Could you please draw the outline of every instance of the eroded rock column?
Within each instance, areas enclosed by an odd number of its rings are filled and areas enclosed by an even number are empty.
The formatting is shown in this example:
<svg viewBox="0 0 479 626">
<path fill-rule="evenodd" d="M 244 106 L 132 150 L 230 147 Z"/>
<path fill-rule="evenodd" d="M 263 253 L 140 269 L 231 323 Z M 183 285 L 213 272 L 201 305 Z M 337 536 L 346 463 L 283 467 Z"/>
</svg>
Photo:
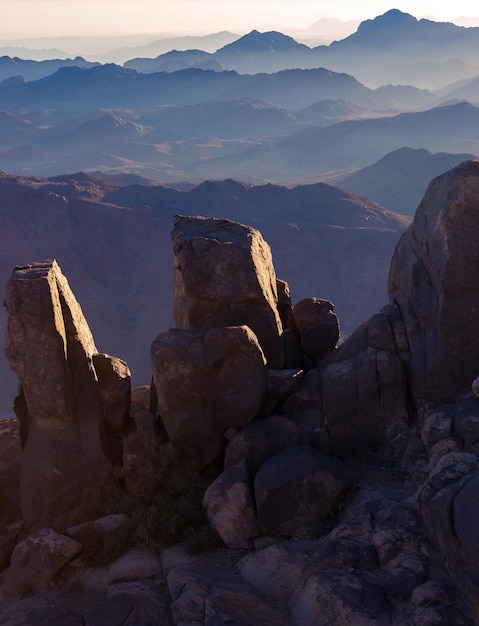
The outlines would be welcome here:
<svg viewBox="0 0 479 626">
<path fill-rule="evenodd" d="M 89 486 L 100 484 L 110 474 L 112 463 L 120 462 L 121 452 L 109 439 L 112 411 L 108 406 L 114 395 L 117 414 L 122 425 L 113 430 L 116 437 L 126 426 L 129 404 L 129 372 L 126 364 L 106 355 L 99 356 L 90 329 L 78 303 L 56 261 L 46 261 L 15 269 L 7 285 L 5 304 L 9 316 L 6 343 L 6 355 L 20 382 L 20 394 L 15 403 L 15 408 L 21 427 L 22 442 L 24 446 L 20 477 L 20 501 L 25 522 L 28 527 L 51 526 L 67 509 L 75 504 L 81 492 Z M 104 382 L 95 367 L 95 357 L 102 364 L 101 371 L 109 373 Z"/>
</svg>

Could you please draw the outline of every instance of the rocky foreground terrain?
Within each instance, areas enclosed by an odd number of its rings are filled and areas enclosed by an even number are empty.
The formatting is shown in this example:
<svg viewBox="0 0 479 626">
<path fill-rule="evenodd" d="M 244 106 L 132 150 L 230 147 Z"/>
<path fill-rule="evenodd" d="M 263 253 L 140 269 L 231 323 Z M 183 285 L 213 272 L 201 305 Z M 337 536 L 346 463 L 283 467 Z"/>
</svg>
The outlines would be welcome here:
<svg viewBox="0 0 479 626">
<path fill-rule="evenodd" d="M 1 422 L 1 625 L 65 624 L 93 626 L 196 624 L 281 625 L 471 625 L 479 623 L 478 517 L 479 461 L 479 350 L 476 328 L 479 224 L 479 162 L 468 161 L 432 181 L 411 225 L 400 241 L 391 260 L 388 303 L 338 346 L 339 324 L 331 301 L 306 297 L 292 307 L 288 284 L 276 277 L 270 249 L 258 230 L 232 221 L 201 217 L 176 217 L 173 230 L 175 327 L 159 334 L 151 345 L 152 384 L 132 391 L 128 366 L 121 358 L 99 353 L 79 304 L 56 261 L 42 261 L 13 269 L 4 300 L 8 316 L 6 355 L 21 384 L 15 404 L 17 419 Z"/>
</svg>

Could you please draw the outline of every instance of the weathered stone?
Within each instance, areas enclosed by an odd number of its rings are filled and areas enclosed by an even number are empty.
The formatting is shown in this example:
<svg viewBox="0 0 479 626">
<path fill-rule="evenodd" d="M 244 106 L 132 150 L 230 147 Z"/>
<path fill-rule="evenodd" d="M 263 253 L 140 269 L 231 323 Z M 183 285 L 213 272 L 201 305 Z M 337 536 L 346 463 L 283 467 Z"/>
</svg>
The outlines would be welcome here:
<svg viewBox="0 0 479 626">
<path fill-rule="evenodd" d="M 268 374 L 266 391 L 263 405 L 261 409 L 260 415 L 265 417 L 271 414 L 278 405 L 289 397 L 299 388 L 303 377 L 303 370 L 299 369 L 285 370 L 275 370 L 269 369 Z"/>
<path fill-rule="evenodd" d="M 390 597 L 397 598 L 404 600 L 409 599 L 414 589 L 425 582 L 427 575 L 427 562 L 419 555 L 411 554 L 401 555 L 389 561 L 382 569 L 381 575 L 383 583 L 387 593 Z"/>
<path fill-rule="evenodd" d="M 441 439 L 434 444 L 429 451 L 428 466 L 428 470 L 431 471 L 436 465 L 442 457 L 450 452 L 455 452 L 461 450 L 463 447 L 463 442 L 458 438 L 449 437 L 445 439 Z"/>
<path fill-rule="evenodd" d="M 81 542 L 81 537 L 88 532 L 93 532 L 103 537 L 116 533 L 128 527 L 130 520 L 126 514 L 119 513 L 105 516 L 67 529 L 63 532 L 68 536 Z"/>
<path fill-rule="evenodd" d="M 93 354 L 93 364 L 97 376 L 104 417 L 105 436 L 103 438 L 103 449 L 110 462 L 115 465 L 121 465 L 122 453 L 122 438 L 131 428 L 130 404 L 131 400 L 131 375 L 127 364 L 121 359 L 104 354 Z"/>
<path fill-rule="evenodd" d="M 278 298 L 276 280 L 270 249 L 258 231 L 248 226 L 226 220 L 176 216 L 172 233 L 175 261 L 174 316 L 177 328 L 204 328 L 245 325 L 249 326 L 256 335 L 270 367 L 276 369 L 282 369 L 284 362 L 282 332 L 283 328 L 278 310 Z"/>
<path fill-rule="evenodd" d="M 254 552 L 244 557 L 239 561 L 238 566 L 242 578 L 266 596 L 274 598 L 276 606 L 286 605 L 290 597 L 300 580 L 305 565 L 316 547 L 316 541 L 308 540 L 298 540 L 279 543 L 269 546 L 262 550 Z"/>
<path fill-rule="evenodd" d="M 453 482 L 449 482 L 443 487 L 439 489 L 429 484 L 425 485 L 421 491 L 419 499 L 423 520 L 430 534 L 434 539 L 442 558 L 451 566 L 464 566 L 464 557 L 461 544 L 455 532 L 453 523 L 454 517 L 454 499 L 468 480 L 468 476 Z"/>
<path fill-rule="evenodd" d="M 4 568 L 8 566 L 10 562 L 11 555 L 15 546 L 19 531 L 11 531 L 0 534 L 0 568 Z"/>
<path fill-rule="evenodd" d="M 22 453 L 22 449 L 20 441 L 19 424 L 17 418 L 0 419 L 0 531 L 4 530 L 8 524 L 20 518 L 21 518 L 19 484 L 19 476 Z"/>
<path fill-rule="evenodd" d="M 292 330 L 296 330 L 296 328 L 292 312 L 292 302 L 290 290 L 288 283 L 285 281 L 280 279 L 276 279 L 276 283 L 278 300 L 277 308 L 282 324 L 284 330 L 288 329 Z"/>
<path fill-rule="evenodd" d="M 329 354 L 333 351 L 339 338 L 339 323 L 337 317 L 334 312 L 334 305 L 329 301 L 316 298 L 305 298 L 296 304 L 293 309 L 293 318 L 300 335 L 305 354 L 317 365 Z"/>
<path fill-rule="evenodd" d="M 171 623 L 168 608 L 165 603 L 157 599 L 126 593 L 116 594 L 97 604 L 86 613 L 84 622 L 85 626 L 132 626 L 140 624 L 157 624 L 163 626 L 169 626 Z"/>
<path fill-rule="evenodd" d="M 477 577 L 479 573 L 479 513 L 477 505 L 477 499 L 479 495 L 479 474 L 475 473 L 464 485 L 455 497 L 453 505 L 453 526 L 454 532 L 458 538 L 464 555 L 465 567 L 468 573 Z"/>
<path fill-rule="evenodd" d="M 213 581 L 209 575 L 204 573 L 197 573 L 189 564 L 180 564 L 170 570 L 167 575 L 167 582 L 170 595 L 172 601 L 171 606 L 171 613 L 173 624 L 191 624 L 195 626 L 205 624 L 205 602 Z"/>
<path fill-rule="evenodd" d="M 93 354 L 93 363 L 99 383 L 101 397 L 105 415 L 105 422 L 108 435 L 112 437 L 120 437 L 127 432 L 129 424 L 129 415 L 131 392 L 131 375 L 127 364 L 121 359 L 104 354 Z"/>
<path fill-rule="evenodd" d="M 86 487 L 104 481 L 111 471 L 111 462 L 120 462 L 118 435 L 115 444 L 108 434 L 109 415 L 115 422 L 114 414 L 127 416 L 129 412 L 129 392 L 117 393 L 117 384 L 111 385 L 113 377 L 123 387 L 129 385 L 129 375 L 126 364 L 111 357 L 99 356 L 89 329 L 80 307 L 55 260 L 16 268 L 7 285 L 5 304 L 9 315 L 6 343 L 6 354 L 21 383 L 22 391 L 16 405 L 24 448 L 20 478 L 20 494 L 22 511 L 27 527 L 36 528 L 52 525 L 62 513 L 68 498 L 77 498 Z M 100 377 L 95 368 L 95 360 L 99 367 Z M 114 427 L 117 434 L 120 427 Z"/>
<path fill-rule="evenodd" d="M 251 481 L 244 461 L 229 467 L 209 486 L 204 495 L 202 504 L 206 511 L 209 522 L 215 529 L 228 547 L 238 549 L 247 549 L 252 548 L 252 539 L 260 534 L 260 530 L 250 485 Z"/>
<path fill-rule="evenodd" d="M 205 601 L 205 624 L 220 626 L 226 624 L 261 624 L 261 626 L 290 626 L 290 619 L 279 611 L 262 596 L 251 591 L 248 587 L 233 583 L 217 583 L 210 591 Z"/>
<path fill-rule="evenodd" d="M 475 413 L 467 412 L 460 414 L 454 416 L 454 434 L 464 442 L 464 446 L 466 449 L 470 448 L 479 442 L 479 410 L 476 409 Z M 476 401 L 474 404 L 477 405 Z"/>
<path fill-rule="evenodd" d="M 198 467 L 205 467 L 222 453 L 226 444 L 224 434 L 229 426 L 244 426 L 253 419 L 261 407 L 266 387 L 267 369 L 262 351 L 253 332 L 246 326 L 208 329 L 174 329 L 159 335 L 152 345 L 153 377 L 159 412 L 169 437 L 179 454 Z"/>
<path fill-rule="evenodd" d="M 388 605 L 383 587 L 371 576 L 367 572 L 353 571 L 348 572 L 334 569 L 319 572 L 306 578 L 297 588 L 290 602 L 290 609 L 296 624 L 303 626 L 316 626 L 320 624 L 327 624 L 333 626 L 342 626 L 349 624 L 356 626 L 376 626 L 380 623 L 389 624 Z"/>
<path fill-rule="evenodd" d="M 155 419 L 152 413 L 141 403 L 131 403 L 131 415 L 134 427 L 137 431 L 142 432 L 152 437 L 155 437 Z"/>
<path fill-rule="evenodd" d="M 103 567 L 85 567 L 82 562 L 78 563 L 76 559 L 71 562 L 72 567 L 70 569 L 75 571 L 70 572 L 70 579 L 73 584 L 81 588 L 95 590 L 108 588 L 113 584 L 119 582 L 128 582 L 139 581 L 156 577 L 162 576 L 162 563 L 160 558 L 156 555 L 146 550 L 133 549 L 126 552 L 119 557 Z M 73 567 L 76 563 L 77 567 Z"/>
<path fill-rule="evenodd" d="M 322 407 L 321 386 L 320 373 L 317 368 L 313 368 L 304 375 L 297 391 L 295 392 L 283 402 L 281 409 L 283 413 L 290 414 L 298 411 L 313 410 L 320 412 Z"/>
<path fill-rule="evenodd" d="M 63 626 L 84 626 L 84 621 L 81 615 L 64 608 L 51 607 L 51 608 L 33 610 L 23 615 L 16 615 L 16 616 L 1 622 L 1 626 L 53 626 L 61 624 Z"/>
<path fill-rule="evenodd" d="M 228 444 L 226 451 L 224 464 L 227 468 L 244 460 L 249 471 L 253 476 L 262 464 L 267 460 L 283 449 L 297 444 L 300 433 L 298 428 L 286 417 L 273 415 L 267 418 L 255 419 L 242 429 L 238 433 Z"/>
<path fill-rule="evenodd" d="M 407 443 L 408 425 L 407 386 L 403 363 L 398 357 L 384 350 L 380 351 L 369 346 L 352 358 L 343 360 L 343 356 L 350 356 L 352 346 L 346 342 L 324 365 L 320 370 L 321 376 L 322 410 L 328 426 L 333 453 L 341 459 L 358 458 L 383 459 L 390 463 L 402 456 Z"/>
<path fill-rule="evenodd" d="M 448 438 L 451 436 L 453 427 L 452 418 L 447 407 L 444 408 L 434 409 L 427 411 L 424 417 L 420 432 L 423 443 L 429 448 L 442 439 Z"/>
<path fill-rule="evenodd" d="M 305 445 L 286 449 L 280 452 L 261 466 L 255 478 L 255 498 L 260 526 L 264 534 L 270 536 L 289 536 L 306 534 L 318 519 L 326 517 L 335 510 L 346 487 L 346 478 L 343 464 L 335 458 L 324 455 L 309 446 Z"/>
<path fill-rule="evenodd" d="M 82 545 L 76 541 L 51 529 L 42 529 L 17 544 L 13 551 L 10 562 L 10 566 L 5 573 L 4 591 L 8 594 L 22 594 L 27 591 L 39 589 L 55 578 L 62 568 L 70 562 L 82 549 Z"/>
<path fill-rule="evenodd" d="M 149 385 L 144 385 L 142 386 L 134 387 L 131 391 L 131 403 L 137 403 L 143 405 L 146 409 L 150 410 L 150 406 L 151 386 Z"/>
<path fill-rule="evenodd" d="M 479 339 L 476 332 L 479 293 L 477 289 L 477 272 L 479 265 L 479 215 L 477 208 L 479 193 L 479 161 L 467 161 L 432 181 L 416 212 L 415 219 L 400 241 L 392 258 L 389 279 L 389 297 L 399 305 L 405 325 L 410 354 L 409 377 L 413 398 L 441 402 L 454 402 L 459 395 L 469 390 L 479 368 Z"/>
<path fill-rule="evenodd" d="M 314 410 L 297 411 L 286 416 L 299 430 L 298 444 L 306 444 L 311 446 L 326 455 L 332 455 L 332 451 L 328 427 L 321 413 Z"/>
</svg>

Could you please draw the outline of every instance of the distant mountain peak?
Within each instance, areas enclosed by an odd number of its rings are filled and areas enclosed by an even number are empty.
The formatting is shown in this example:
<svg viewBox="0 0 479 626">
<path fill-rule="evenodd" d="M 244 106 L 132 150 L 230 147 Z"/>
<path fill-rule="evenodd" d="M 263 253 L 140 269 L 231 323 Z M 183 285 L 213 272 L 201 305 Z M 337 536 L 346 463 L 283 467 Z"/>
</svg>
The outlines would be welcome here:
<svg viewBox="0 0 479 626">
<path fill-rule="evenodd" d="M 374 18 L 361 23 L 358 29 L 358 32 L 371 29 L 372 28 L 376 29 L 379 27 L 393 28 L 391 27 L 407 27 L 419 21 L 415 17 L 407 13 L 405 13 L 397 9 L 391 9 L 385 13 Z"/>
<path fill-rule="evenodd" d="M 244 36 L 220 49 L 217 53 L 226 52 L 231 52 L 253 50 L 257 52 L 262 50 L 279 52 L 293 48 L 307 48 L 302 44 L 298 43 L 294 38 L 277 31 L 260 32 L 256 30 L 253 30 Z"/>
</svg>

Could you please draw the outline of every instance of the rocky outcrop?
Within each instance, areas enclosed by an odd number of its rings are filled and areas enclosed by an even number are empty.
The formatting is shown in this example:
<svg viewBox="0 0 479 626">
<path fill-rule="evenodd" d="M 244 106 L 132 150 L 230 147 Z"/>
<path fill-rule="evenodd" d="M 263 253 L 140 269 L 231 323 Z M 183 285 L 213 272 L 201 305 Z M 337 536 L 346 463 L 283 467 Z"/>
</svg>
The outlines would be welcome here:
<svg viewBox="0 0 479 626">
<path fill-rule="evenodd" d="M 267 372 L 265 358 L 254 333 L 246 326 L 204 329 L 172 329 L 158 336 L 152 345 L 153 378 L 158 412 L 170 439 L 181 458 L 190 462 L 197 468 L 203 468 L 220 456 L 226 445 L 225 432 L 232 426 L 240 427 L 246 425 L 256 416 L 262 405 L 267 383 Z"/>
<path fill-rule="evenodd" d="M 106 355 L 99 355 L 87 323 L 66 279 L 55 261 L 47 261 L 15 269 L 7 285 L 5 304 L 9 316 L 6 343 L 6 354 L 20 381 L 20 395 L 15 404 L 24 450 L 21 463 L 20 482 L 20 498 L 24 521 L 28 527 L 39 528 L 53 524 L 88 485 L 97 484 L 108 477 L 113 463 L 121 463 L 121 437 L 128 427 L 130 385 L 128 368 L 124 362 Z"/>
<path fill-rule="evenodd" d="M 254 500 L 250 485 L 250 479 L 244 461 L 229 467 L 208 487 L 203 498 L 203 505 L 207 513 L 208 520 L 227 546 L 237 549 L 248 549 L 253 547 L 252 540 L 261 534 Z"/>
<path fill-rule="evenodd" d="M 300 535 L 307 535 L 318 521 L 324 519 L 337 510 L 338 505 L 345 491 L 347 482 L 343 464 L 338 460 L 320 453 L 309 445 L 286 448 L 260 466 L 254 481 L 254 492 L 259 524 L 264 535 L 276 537 Z"/>
<path fill-rule="evenodd" d="M 320 387 L 321 409 L 326 423 L 333 453 L 341 458 L 383 459 L 390 463 L 401 462 L 409 437 L 408 386 L 404 362 L 401 356 L 406 355 L 407 345 L 404 341 L 404 334 L 397 306 L 392 303 L 359 328 L 320 368 Z"/>
<path fill-rule="evenodd" d="M 43 588 L 52 581 L 62 568 L 74 558 L 82 549 L 82 545 L 73 539 L 58 533 L 51 529 L 45 528 L 31 535 L 24 540 L 18 543 L 13 551 L 10 562 L 10 566 L 6 572 L 5 577 L 6 583 L 1 591 L 9 595 L 21 595 L 25 592 Z"/>
<path fill-rule="evenodd" d="M 479 340 L 475 331 L 479 306 L 479 293 L 477 289 L 477 269 L 479 265 L 479 221 L 477 211 L 479 196 L 479 162 L 467 161 L 431 182 L 409 229 L 402 237 L 392 258 L 389 281 L 389 296 L 399 305 L 409 346 L 410 362 L 408 368 L 408 376 L 414 400 L 423 399 L 438 402 L 450 402 L 469 389 L 479 370 Z"/>
<path fill-rule="evenodd" d="M 316 298 L 306 298 L 297 303 L 294 307 L 292 313 L 294 321 L 300 335 L 304 353 L 317 365 L 333 351 L 339 339 L 339 323 L 337 317 L 334 312 L 334 305 L 329 301 Z"/>
<path fill-rule="evenodd" d="M 226 220 L 176 216 L 172 234 L 174 245 L 174 317 L 177 328 L 206 328 L 243 325 L 249 326 L 257 336 L 270 368 L 280 369 L 284 366 L 283 328 L 278 308 L 278 292 L 270 248 L 256 229 Z"/>
<path fill-rule="evenodd" d="M 288 288 L 268 271 L 268 284 L 277 286 L 274 307 L 259 308 L 253 297 L 251 325 L 264 316 L 267 322 L 258 332 L 269 326 L 271 310 L 276 307 L 278 337 L 286 347 L 285 328 L 292 333 L 303 369 L 268 369 L 261 345 L 270 345 L 267 333 L 258 338 L 249 325 L 228 326 L 221 316 L 205 322 L 207 328 L 178 328 L 159 335 L 152 347 L 153 381 L 151 388 L 136 392 L 133 410 L 140 440 L 135 463 L 142 463 L 140 437 L 153 438 L 158 431 L 169 437 L 168 448 L 196 467 L 192 481 L 205 479 L 202 503 L 209 521 L 229 550 L 213 551 L 204 559 L 165 549 L 160 559 L 142 552 L 139 569 L 131 552 L 104 568 L 87 567 L 88 539 L 92 534 L 107 546 L 120 533 L 129 533 L 131 519 L 125 515 L 109 516 L 62 532 L 76 540 L 79 557 L 31 575 L 40 591 L 61 567 L 67 582 L 97 590 L 116 587 L 116 602 L 109 596 L 88 610 L 68 610 L 68 619 L 94 625 L 114 614 L 119 624 L 160 614 L 166 623 L 198 623 L 333 624 L 471 625 L 477 622 L 479 590 L 479 517 L 474 509 L 479 493 L 479 410 L 475 354 L 469 349 L 453 351 L 449 336 L 474 345 L 474 308 L 460 319 L 461 293 L 475 308 L 470 264 L 477 261 L 469 235 L 475 239 L 475 185 L 479 189 L 479 165 L 470 162 L 432 182 L 416 221 L 399 245 L 391 266 L 391 302 L 357 329 L 339 348 L 335 348 L 339 326 L 330 302 L 311 298 L 292 309 Z M 83 363 L 94 373 L 103 417 L 95 447 L 112 463 L 128 421 L 121 398 L 129 392 L 128 373 L 122 362 L 96 353 L 92 340 L 79 347 L 81 326 L 66 305 L 65 288 L 52 267 L 42 278 L 40 294 L 46 285 L 60 306 L 40 309 L 61 337 L 60 349 L 76 358 L 67 368 L 78 394 L 74 374 Z M 192 231 L 184 241 L 176 230 L 179 311 L 200 310 L 181 283 L 183 270 L 209 274 L 217 265 L 228 276 L 247 248 L 242 239 L 255 240 L 250 256 L 263 249 L 248 228 L 219 220 L 177 218 Z M 59 394 L 58 415 L 41 415 L 41 390 L 28 388 L 33 377 L 17 353 L 26 348 L 19 339 L 29 327 L 12 315 L 8 351 L 20 372 L 24 392 L 17 402 L 27 454 L 30 441 L 44 423 L 62 424 L 65 432 L 73 418 L 63 407 L 75 406 L 77 395 Z M 8 524 L 0 540 L 0 556 L 18 590 L 25 585 L 18 566 L 30 558 L 17 541 L 22 525 Z M 168 599 L 162 602 L 139 582 L 149 574 Z M 131 486 L 136 465 L 125 456 L 122 479 Z M 213 282 L 203 291 L 214 294 L 222 316 L 221 284 Z M 54 619 L 51 608 L 34 615 L 35 619 Z M 226 302 L 234 291 L 234 284 L 225 282 Z M 189 263 L 178 261 L 185 247 Z M 37 344 L 44 337 L 34 325 Z M 85 385 L 85 398 L 90 402 L 90 387 Z M 25 539 L 36 544 L 36 533 Z M 57 372 L 52 381 L 64 381 Z M 7 583 L 0 590 L 9 594 Z"/>
</svg>

